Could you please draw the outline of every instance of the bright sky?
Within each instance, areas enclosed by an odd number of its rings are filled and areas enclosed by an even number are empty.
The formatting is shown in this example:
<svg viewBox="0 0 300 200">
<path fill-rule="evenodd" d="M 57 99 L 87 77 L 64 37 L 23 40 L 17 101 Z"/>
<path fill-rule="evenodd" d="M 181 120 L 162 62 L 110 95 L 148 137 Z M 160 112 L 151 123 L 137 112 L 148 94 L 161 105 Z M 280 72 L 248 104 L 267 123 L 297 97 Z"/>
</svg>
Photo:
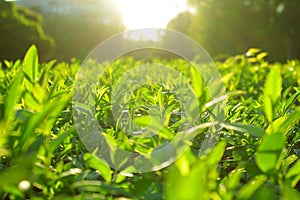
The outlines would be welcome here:
<svg viewBox="0 0 300 200">
<path fill-rule="evenodd" d="M 123 17 L 123 22 L 127 29 L 132 30 L 142 28 L 166 28 L 169 21 L 176 16 L 179 12 L 183 12 L 187 9 L 186 0 L 115 0 L 121 8 Z"/>
</svg>

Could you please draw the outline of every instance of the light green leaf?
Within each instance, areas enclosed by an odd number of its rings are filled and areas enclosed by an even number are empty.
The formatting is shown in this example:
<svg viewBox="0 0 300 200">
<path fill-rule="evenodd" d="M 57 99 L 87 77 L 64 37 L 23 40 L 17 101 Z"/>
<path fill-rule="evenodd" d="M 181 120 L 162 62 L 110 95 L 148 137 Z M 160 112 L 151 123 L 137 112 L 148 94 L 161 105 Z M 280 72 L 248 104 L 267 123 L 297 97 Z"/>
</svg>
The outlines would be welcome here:
<svg viewBox="0 0 300 200">
<path fill-rule="evenodd" d="M 240 132 L 249 133 L 251 136 L 256 137 L 262 137 L 265 133 L 264 129 L 260 127 L 257 126 L 237 123 L 238 124 L 228 123 L 223 123 L 222 126 L 226 128 Z"/>
<path fill-rule="evenodd" d="M 296 175 L 300 175 L 300 161 L 298 160 L 296 164 L 290 169 L 286 175 L 286 178 L 290 178 Z"/>
<path fill-rule="evenodd" d="M 282 110 L 283 113 L 287 113 L 291 106 L 296 102 L 298 97 L 299 97 L 300 93 L 300 91 L 298 91 L 285 101 L 284 106 Z"/>
<path fill-rule="evenodd" d="M 151 111 L 150 109 L 150 114 L 145 116 L 135 117 L 134 120 L 135 124 L 139 125 L 137 126 L 145 127 L 161 137 L 165 138 L 166 139 L 173 139 L 174 135 L 173 134 L 168 128 L 164 126 L 160 116 L 160 112 L 158 110 L 154 109 L 152 109 Z"/>
<path fill-rule="evenodd" d="M 262 141 L 258 148 L 256 155 L 256 160 L 257 164 L 261 171 L 266 172 L 264 173 L 269 173 L 273 172 L 279 168 L 278 163 L 280 164 L 282 160 L 281 155 L 283 149 L 285 145 L 285 136 L 282 132 L 278 132 L 276 133 L 270 134 L 266 134 L 262 139 Z"/>
<path fill-rule="evenodd" d="M 297 190 L 292 188 L 287 185 L 284 185 L 282 195 L 282 200 L 299 200 L 300 198 L 300 194 Z"/>
<path fill-rule="evenodd" d="M 291 179 L 291 186 L 293 187 L 297 186 L 296 185 L 300 180 L 300 161 L 298 160 L 296 164 L 287 172 L 286 177 L 287 179 Z"/>
<path fill-rule="evenodd" d="M 71 128 L 66 131 L 65 131 L 57 136 L 58 137 L 52 140 L 51 141 L 49 146 L 48 153 L 49 155 L 53 154 L 58 147 L 64 140 L 64 139 L 75 131 L 75 127 L 73 127 Z"/>
<path fill-rule="evenodd" d="M 148 126 L 151 122 L 151 116 L 147 115 L 144 116 L 134 117 L 134 123 L 139 126 L 144 127 Z"/>
<path fill-rule="evenodd" d="M 168 175 L 167 180 L 165 186 L 165 196 L 167 200 L 181 200 L 185 199 L 192 200 L 204 199 L 208 199 L 210 193 L 207 175 L 209 170 L 212 170 L 206 167 L 204 162 L 198 162 L 193 165 L 188 174 L 181 175 L 181 172 L 176 168 L 171 171 Z"/>
<path fill-rule="evenodd" d="M 287 157 L 287 158 L 283 160 L 282 164 L 281 169 L 285 171 L 289 168 L 291 164 L 298 160 L 298 156 L 294 154 L 291 155 Z M 299 173 L 300 175 L 300 170 Z"/>
<path fill-rule="evenodd" d="M 246 200 L 250 199 L 253 194 L 264 184 L 267 179 L 267 176 L 264 175 L 260 175 L 255 177 L 251 180 L 239 191 L 237 195 L 237 199 L 242 200 Z"/>
<path fill-rule="evenodd" d="M 199 71 L 193 67 L 191 67 L 190 70 L 191 75 L 191 79 L 193 90 L 197 98 L 197 99 L 201 99 L 200 98 L 203 94 L 204 89 L 204 85 L 203 80 L 200 74 L 199 75 Z"/>
<path fill-rule="evenodd" d="M 23 144 L 25 144 L 29 137 L 33 132 L 35 128 L 36 128 L 40 125 L 44 125 L 43 128 L 43 134 L 50 134 L 51 129 L 56 120 L 58 116 L 66 105 L 70 100 L 71 96 L 70 95 L 66 95 L 66 96 L 45 106 L 44 110 L 32 116 L 31 116 L 26 125 L 26 127 L 20 139 L 20 147 L 26 150 L 27 146 Z M 45 121 L 45 123 L 41 122 Z"/>
<path fill-rule="evenodd" d="M 237 169 L 236 169 L 230 172 L 229 176 L 228 174 L 228 179 L 226 181 L 226 188 L 229 190 L 234 190 L 239 186 L 240 180 L 243 174 L 244 170 L 243 168 Z"/>
<path fill-rule="evenodd" d="M 260 53 L 256 56 L 257 60 L 262 60 L 269 54 L 265 52 L 261 52 L 263 53 Z"/>
<path fill-rule="evenodd" d="M 112 181 L 111 180 L 111 171 L 109 165 L 104 161 L 98 157 L 90 153 L 86 153 L 84 156 L 84 160 L 87 164 L 90 167 L 94 169 L 99 171 L 102 177 L 108 182 Z"/>
<path fill-rule="evenodd" d="M 261 51 L 260 49 L 256 48 L 251 48 L 246 52 L 246 56 L 250 56 L 248 57 L 256 55 L 257 53 Z"/>
<path fill-rule="evenodd" d="M 282 117 L 278 118 L 272 122 L 266 130 L 267 133 L 280 132 L 282 132 L 286 134 L 299 120 L 300 118 L 300 110 L 298 109 L 291 113 Z"/>
<path fill-rule="evenodd" d="M 271 69 L 271 71 L 268 75 L 267 79 L 265 83 L 264 92 L 264 105 L 265 113 L 269 122 L 272 122 L 274 117 L 274 112 L 276 105 L 280 99 L 282 87 L 282 78 L 280 72 L 280 66 L 276 65 Z"/>
<path fill-rule="evenodd" d="M 166 197 L 167 200 L 181 200 L 185 199 L 190 200 L 209 199 L 217 179 L 218 173 L 216 169 L 217 165 L 220 161 L 222 157 L 225 150 L 226 145 L 226 141 L 221 141 L 210 152 L 199 159 L 192 164 L 190 163 L 190 159 L 182 158 L 176 161 L 176 167 L 168 174 L 167 181 L 165 185 Z"/>
<path fill-rule="evenodd" d="M 37 80 L 38 74 L 38 56 L 37 49 L 35 45 L 32 45 L 29 49 L 25 55 L 23 65 L 23 70 L 26 75 L 30 78 L 31 83 L 35 82 Z"/>
<path fill-rule="evenodd" d="M 220 142 L 213 148 L 211 152 L 210 151 L 207 157 L 207 164 L 210 166 L 208 167 L 212 167 L 220 162 L 223 156 L 226 146 L 226 141 L 222 141 Z"/>
<path fill-rule="evenodd" d="M 22 83 L 23 78 L 22 73 L 18 73 L 15 78 L 11 85 L 11 86 L 8 92 L 7 98 L 5 102 L 5 118 L 7 119 L 14 113 L 13 109 L 14 107 L 18 102 L 20 100 L 23 86 Z"/>
</svg>

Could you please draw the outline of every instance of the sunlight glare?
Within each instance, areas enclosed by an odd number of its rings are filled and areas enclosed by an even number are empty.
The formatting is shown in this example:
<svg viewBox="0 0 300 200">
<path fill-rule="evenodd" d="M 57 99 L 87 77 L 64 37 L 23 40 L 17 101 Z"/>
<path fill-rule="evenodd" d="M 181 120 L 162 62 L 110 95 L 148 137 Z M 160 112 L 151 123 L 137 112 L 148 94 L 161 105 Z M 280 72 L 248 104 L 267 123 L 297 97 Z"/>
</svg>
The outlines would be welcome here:
<svg viewBox="0 0 300 200">
<path fill-rule="evenodd" d="M 176 16 L 179 12 L 183 12 L 187 9 L 187 5 L 186 0 L 116 0 L 122 11 L 123 22 L 127 29 L 131 30 L 143 28 L 165 28 L 170 20 Z"/>
</svg>

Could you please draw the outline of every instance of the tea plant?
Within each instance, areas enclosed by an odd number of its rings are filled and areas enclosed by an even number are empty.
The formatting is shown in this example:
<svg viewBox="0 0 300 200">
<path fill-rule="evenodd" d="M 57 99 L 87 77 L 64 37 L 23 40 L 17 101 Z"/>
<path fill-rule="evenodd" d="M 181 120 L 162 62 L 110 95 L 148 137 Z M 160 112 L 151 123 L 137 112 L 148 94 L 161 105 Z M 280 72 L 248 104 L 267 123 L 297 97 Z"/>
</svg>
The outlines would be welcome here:
<svg viewBox="0 0 300 200">
<path fill-rule="evenodd" d="M 183 115 L 182 102 L 186 94 L 184 79 L 194 88 L 200 117 L 189 124 L 193 125 L 184 131 L 195 133 L 193 140 L 187 141 L 190 147 L 171 165 L 158 171 L 143 173 L 133 173 L 121 167 L 113 169 L 106 160 L 87 150 L 80 139 L 72 119 L 72 93 L 75 86 L 75 78 L 80 65 L 76 61 L 70 64 L 53 62 L 39 64 L 37 50 L 33 45 L 29 50 L 23 60 L 12 62 L 4 61 L 1 66 L 0 79 L 0 198 L 5 199 L 160 199 L 174 200 L 225 199 L 300 199 L 300 160 L 300 128 L 299 124 L 300 112 L 300 61 L 294 60 L 283 63 L 269 63 L 263 59 L 267 54 L 251 48 L 247 54 L 232 57 L 221 63 L 216 63 L 222 75 L 227 93 L 227 99 L 225 104 L 225 120 L 217 124 L 218 133 L 214 139 L 217 144 L 203 152 L 203 142 L 206 138 L 208 128 L 200 128 L 211 121 L 211 109 L 207 104 L 212 102 L 206 86 L 201 78 L 195 73 L 194 68 L 183 60 L 155 61 L 181 72 L 179 77 L 171 80 L 164 84 L 154 84 L 144 85 L 134 90 L 128 95 L 113 97 L 113 91 L 124 92 L 118 87 L 120 76 L 142 63 L 131 58 L 121 58 L 112 63 L 99 80 L 99 86 L 94 91 L 96 118 L 103 129 L 103 133 L 108 141 L 123 149 L 145 155 L 150 154 L 153 148 L 171 141 L 181 129 L 181 125 L 189 119 Z M 125 80 L 123 90 L 134 84 L 130 78 Z M 155 136 L 151 133 L 160 127 L 164 127 Z M 83 104 L 81 108 L 83 114 L 87 114 L 87 109 Z M 117 102 L 118 108 L 112 107 L 112 100 Z M 194 112 L 195 107 L 189 107 L 189 111 Z M 121 162 L 126 162 L 126 158 L 121 158 Z M 128 132 L 135 133 L 128 136 Z M 117 119 L 113 112 L 118 114 Z"/>
</svg>

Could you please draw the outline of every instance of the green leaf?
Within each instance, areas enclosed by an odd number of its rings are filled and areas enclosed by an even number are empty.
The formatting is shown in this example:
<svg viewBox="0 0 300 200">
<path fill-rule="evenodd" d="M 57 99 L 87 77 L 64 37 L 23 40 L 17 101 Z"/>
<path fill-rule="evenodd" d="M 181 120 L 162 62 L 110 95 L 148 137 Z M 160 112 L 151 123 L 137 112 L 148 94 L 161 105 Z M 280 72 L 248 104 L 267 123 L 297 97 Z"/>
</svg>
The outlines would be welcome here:
<svg viewBox="0 0 300 200">
<path fill-rule="evenodd" d="M 193 67 L 191 67 L 190 70 L 191 75 L 191 79 L 193 90 L 198 100 L 199 98 L 200 100 L 200 98 L 203 94 L 204 85 L 203 80 L 198 70 Z"/>
<path fill-rule="evenodd" d="M 251 56 L 255 56 L 258 52 L 262 51 L 260 49 L 256 48 L 251 48 L 246 52 L 246 56 L 250 56 L 249 57 Z"/>
<path fill-rule="evenodd" d="M 23 70 L 26 75 L 30 78 L 31 83 L 35 82 L 37 80 L 38 76 L 38 56 L 37 49 L 35 45 L 32 45 L 29 49 L 25 55 L 23 65 Z"/>
<path fill-rule="evenodd" d="M 300 161 L 298 160 L 294 166 L 288 171 L 286 175 L 286 179 L 291 179 L 291 186 L 294 187 L 295 187 L 298 182 L 299 182 L 300 178 Z"/>
<path fill-rule="evenodd" d="M 111 180 L 111 171 L 109 165 L 104 161 L 98 157 L 90 153 L 86 153 L 84 156 L 84 160 L 88 166 L 94 169 L 99 171 L 102 177 L 108 182 L 112 181 Z"/>
<path fill-rule="evenodd" d="M 265 133 L 264 129 L 260 127 L 252 125 L 243 124 L 237 123 L 238 124 L 228 123 L 223 123 L 222 126 L 228 129 L 234 130 L 239 132 L 248 133 L 252 136 L 255 137 L 261 138 Z"/>
<path fill-rule="evenodd" d="M 160 112 L 156 109 L 151 109 L 149 115 L 139 117 L 135 117 L 134 120 L 135 124 L 136 124 L 139 126 L 145 127 L 161 137 L 167 139 L 173 139 L 174 136 L 173 133 L 168 129 L 169 128 L 164 126 L 162 121 L 161 119 Z"/>
<path fill-rule="evenodd" d="M 180 200 L 185 199 L 189 200 L 208 199 L 213 189 L 217 179 L 218 175 L 216 168 L 222 157 L 225 150 L 226 145 L 226 141 L 221 141 L 206 155 L 205 155 L 192 164 L 190 163 L 191 159 L 186 160 L 189 157 L 182 158 L 175 162 L 176 168 L 174 168 L 169 172 L 165 186 L 166 196 L 166 200 Z M 185 156 L 189 154 L 185 154 Z"/>
<path fill-rule="evenodd" d="M 239 168 L 241 169 L 236 169 L 230 172 L 228 176 L 228 180 L 227 178 L 225 185 L 226 183 L 226 188 L 229 190 L 234 190 L 239 186 L 240 180 L 242 177 L 244 170 L 245 169 Z"/>
<path fill-rule="evenodd" d="M 207 164 L 211 167 L 218 164 L 221 160 L 225 151 L 226 145 L 227 144 L 226 141 L 222 141 L 220 142 L 213 148 L 211 152 L 210 151 L 207 157 Z"/>
<path fill-rule="evenodd" d="M 151 122 L 151 116 L 147 115 L 144 116 L 134 117 L 134 123 L 139 126 L 144 127 L 148 126 Z"/>
<path fill-rule="evenodd" d="M 24 180 L 28 180 L 32 179 L 33 169 L 35 161 L 36 163 L 37 158 L 35 152 L 34 154 L 30 154 L 21 156 L 20 157 L 16 157 L 14 161 L 15 162 L 13 167 L 8 167 L 1 170 L 0 171 L 0 191 L 6 187 L 9 187 L 13 185 L 17 185 L 20 181 Z"/>
<path fill-rule="evenodd" d="M 268 75 L 267 79 L 265 83 L 264 92 L 264 104 L 265 113 L 269 122 L 272 122 L 274 117 L 274 113 L 276 105 L 280 99 L 282 87 L 282 78 L 280 72 L 280 66 L 276 65 L 271 69 L 271 71 Z"/>
<path fill-rule="evenodd" d="M 8 92 L 7 98 L 5 102 L 5 115 L 4 115 L 6 119 L 10 119 L 9 118 L 14 112 L 13 108 L 19 101 L 21 97 L 22 89 L 22 82 L 23 78 L 22 73 L 18 73 L 15 78 L 11 85 L 11 86 Z"/>
<path fill-rule="evenodd" d="M 253 194 L 266 182 L 267 178 L 268 177 L 264 175 L 260 175 L 255 177 L 251 180 L 239 191 L 237 195 L 237 199 L 242 200 L 246 200 L 250 199 Z"/>
<path fill-rule="evenodd" d="M 184 155 L 180 157 L 175 163 L 176 166 L 181 175 L 181 176 L 185 176 L 189 174 L 190 172 L 190 164 L 188 158 L 187 160 L 187 156 Z"/>
<path fill-rule="evenodd" d="M 257 60 L 262 60 L 269 54 L 265 52 L 261 52 L 263 53 L 260 53 L 256 56 Z"/>
<path fill-rule="evenodd" d="M 300 95 L 300 91 L 297 92 L 290 97 L 290 98 L 285 101 L 283 108 L 283 113 L 287 113 L 290 108 L 295 102 L 299 96 Z"/>
<path fill-rule="evenodd" d="M 294 176 L 300 175 L 300 161 L 298 160 L 296 164 L 290 169 L 286 175 L 286 178 L 290 178 Z"/>
<path fill-rule="evenodd" d="M 262 141 L 258 148 L 256 155 L 256 160 L 257 164 L 261 171 L 265 172 L 266 173 L 272 173 L 279 168 L 278 163 L 280 164 L 282 160 L 281 155 L 283 149 L 285 145 L 285 136 L 282 132 L 279 132 L 271 134 L 266 134 L 262 139 Z"/>
<path fill-rule="evenodd" d="M 298 156 L 294 154 L 291 155 L 287 157 L 287 158 L 283 160 L 282 164 L 281 169 L 285 171 L 289 168 L 291 164 L 298 160 Z M 300 174 L 300 171 L 299 172 Z"/>
<path fill-rule="evenodd" d="M 53 154 L 58 147 L 64 140 L 64 139 L 75 131 L 75 127 L 73 127 L 71 128 L 66 131 L 65 131 L 57 136 L 58 137 L 52 140 L 51 141 L 49 146 L 50 146 L 48 150 L 48 154 L 50 155 Z"/>
<path fill-rule="evenodd" d="M 167 200 L 181 200 L 185 199 L 189 200 L 208 199 L 209 192 L 209 186 L 207 176 L 209 169 L 206 167 L 204 162 L 197 162 L 192 167 L 189 172 L 189 174 L 183 174 L 183 176 L 182 177 L 180 170 L 179 172 L 177 168 L 169 172 L 166 182 L 165 187 L 165 195 Z"/>
<path fill-rule="evenodd" d="M 300 198 L 300 193 L 295 189 L 293 189 L 287 185 L 284 185 L 282 195 L 282 200 L 299 200 Z"/>
<path fill-rule="evenodd" d="M 282 117 L 278 118 L 272 122 L 266 130 L 267 133 L 282 132 L 286 134 L 287 132 L 291 130 L 292 127 L 299 121 L 300 117 L 300 109 L 298 109 L 291 113 Z"/>
<path fill-rule="evenodd" d="M 273 115 L 274 115 L 272 102 L 270 97 L 269 96 L 265 96 L 264 99 L 264 110 L 268 121 L 271 122 L 273 121 Z"/>
<path fill-rule="evenodd" d="M 22 135 L 20 139 L 20 146 L 22 149 L 26 149 L 27 147 L 28 146 L 24 145 L 34 130 L 36 128 L 40 125 L 44 125 L 43 128 L 43 134 L 49 134 L 51 133 L 51 129 L 56 120 L 58 116 L 62 111 L 63 109 L 70 100 L 71 96 L 67 95 L 47 105 L 46 106 L 43 111 L 40 112 L 35 114 L 36 115 L 31 116 L 26 125 Z M 41 122 L 46 122 L 44 123 Z"/>
</svg>

